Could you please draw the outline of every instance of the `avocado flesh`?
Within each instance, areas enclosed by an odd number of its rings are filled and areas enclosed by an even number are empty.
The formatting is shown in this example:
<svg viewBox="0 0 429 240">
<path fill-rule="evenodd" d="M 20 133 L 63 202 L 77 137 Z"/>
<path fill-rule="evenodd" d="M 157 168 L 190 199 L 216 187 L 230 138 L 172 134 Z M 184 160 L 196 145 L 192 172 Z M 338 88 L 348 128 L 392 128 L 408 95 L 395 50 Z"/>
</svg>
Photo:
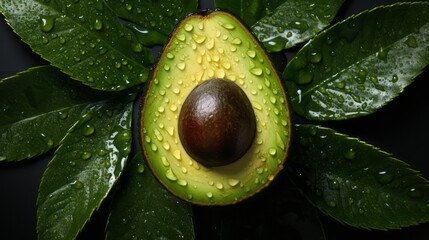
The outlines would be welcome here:
<svg viewBox="0 0 429 240">
<path fill-rule="evenodd" d="M 216 11 L 205 16 L 199 15 L 192 15 L 183 20 L 171 37 L 162 54 L 154 71 L 145 99 L 141 114 L 141 133 L 142 143 L 149 165 L 161 183 L 175 195 L 193 203 L 204 205 L 220 205 L 238 202 L 252 195 L 267 186 L 282 168 L 289 148 L 290 132 L 289 112 L 285 95 L 276 71 L 258 42 L 236 18 L 226 12 Z M 191 91 L 200 83 L 214 78 L 219 78 L 233 81 L 243 89 L 252 104 L 256 119 L 256 135 L 250 148 L 244 156 L 232 164 L 218 167 L 207 167 L 198 163 L 189 156 L 181 144 L 178 132 L 178 119 L 183 103 Z"/>
</svg>

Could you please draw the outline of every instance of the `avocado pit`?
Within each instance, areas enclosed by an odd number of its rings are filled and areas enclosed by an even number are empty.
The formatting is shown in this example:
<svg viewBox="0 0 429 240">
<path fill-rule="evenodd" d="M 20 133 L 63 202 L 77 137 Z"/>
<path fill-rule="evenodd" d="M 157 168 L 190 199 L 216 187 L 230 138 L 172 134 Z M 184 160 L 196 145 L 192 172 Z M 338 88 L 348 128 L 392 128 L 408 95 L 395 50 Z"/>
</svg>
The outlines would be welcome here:
<svg viewBox="0 0 429 240">
<path fill-rule="evenodd" d="M 241 158 L 248 150 L 252 144 L 255 136 L 256 126 L 256 119 L 250 101 L 242 89 L 236 84 L 229 80 L 215 78 L 210 80 L 205 81 L 194 88 L 184 102 L 179 116 L 178 129 L 180 139 L 186 152 L 196 161 L 208 167 L 212 167 L 223 166 L 234 162 Z"/>
</svg>

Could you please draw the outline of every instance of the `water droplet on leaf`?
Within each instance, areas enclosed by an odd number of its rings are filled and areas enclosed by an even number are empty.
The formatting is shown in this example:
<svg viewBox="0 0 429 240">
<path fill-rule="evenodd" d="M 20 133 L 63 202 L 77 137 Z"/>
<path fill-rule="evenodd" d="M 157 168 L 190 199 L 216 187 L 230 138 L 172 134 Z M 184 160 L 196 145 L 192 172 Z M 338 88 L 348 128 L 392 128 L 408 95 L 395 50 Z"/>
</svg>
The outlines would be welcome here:
<svg viewBox="0 0 429 240">
<path fill-rule="evenodd" d="M 79 189 L 79 190 L 83 188 L 84 187 L 84 183 L 80 182 L 82 181 L 77 180 L 71 183 L 71 184 L 75 189 Z"/>
<path fill-rule="evenodd" d="M 55 21 L 55 17 L 53 16 L 41 16 L 40 18 L 41 24 L 40 22 L 40 27 L 43 32 L 49 32 L 53 29 Z"/>
<path fill-rule="evenodd" d="M 103 22 L 99 19 L 95 19 L 94 25 L 94 29 L 99 31 L 100 30 L 103 28 Z"/>
<path fill-rule="evenodd" d="M 393 175 L 386 171 L 380 171 L 376 177 L 376 179 L 380 184 L 385 185 L 391 183 L 393 180 Z"/>
<path fill-rule="evenodd" d="M 137 163 L 137 169 L 136 167 L 137 173 L 142 174 L 144 171 L 145 170 L 144 165 L 139 163 L 138 165 Z"/>
<path fill-rule="evenodd" d="M 94 134 L 95 130 L 94 126 L 93 126 L 90 124 L 85 124 L 82 129 L 82 134 L 85 136 L 90 136 Z"/>
</svg>

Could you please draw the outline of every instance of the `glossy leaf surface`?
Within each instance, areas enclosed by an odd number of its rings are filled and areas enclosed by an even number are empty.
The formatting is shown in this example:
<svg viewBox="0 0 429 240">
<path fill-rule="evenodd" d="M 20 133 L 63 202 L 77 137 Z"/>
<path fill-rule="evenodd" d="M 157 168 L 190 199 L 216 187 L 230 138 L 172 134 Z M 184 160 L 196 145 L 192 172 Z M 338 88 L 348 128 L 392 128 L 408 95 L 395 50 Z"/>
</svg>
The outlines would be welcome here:
<svg viewBox="0 0 429 240">
<path fill-rule="evenodd" d="M 251 26 L 268 14 L 272 13 L 278 6 L 285 2 L 285 0 L 250 0 L 246 1 L 238 0 L 215 0 L 215 6 L 222 9 L 226 9 L 233 13 L 249 26 Z"/>
<path fill-rule="evenodd" d="M 297 113 L 310 119 L 324 120 L 337 119 L 346 119 L 370 114 L 383 106 L 399 94 L 429 63 L 429 2 L 403 3 L 374 9 L 350 18 L 317 36 L 303 48 L 287 66 L 283 74 L 289 94 L 293 108 Z"/>
<path fill-rule="evenodd" d="M 39 190 L 37 216 L 38 216 L 37 229 L 39 239 L 74 239 L 91 216 L 94 210 L 98 208 L 120 175 L 125 165 L 130 149 L 131 135 L 132 99 L 129 95 L 114 100 L 96 104 L 90 107 L 87 111 L 73 127 L 62 141 L 60 146 L 55 153 L 44 174 Z"/>
<path fill-rule="evenodd" d="M 296 137 L 297 156 L 290 162 L 297 182 L 302 184 L 302 188 L 309 199 L 323 212 L 339 221 L 356 227 L 378 229 L 396 229 L 429 221 L 429 181 L 422 177 L 419 172 L 411 169 L 409 165 L 374 147 L 359 140 L 337 133 L 333 130 L 312 125 L 296 125 Z"/>
<path fill-rule="evenodd" d="M 202 239 L 221 239 L 225 240 L 248 239 L 275 239 L 314 240 L 320 240 L 325 239 L 323 228 L 320 221 L 318 211 L 309 202 L 284 172 L 281 172 L 276 178 L 269 188 L 263 190 L 262 192 L 247 200 L 238 204 L 219 207 L 199 207 L 195 206 L 195 223 L 197 231 L 197 238 Z"/>
<path fill-rule="evenodd" d="M 139 152 L 129 163 L 120 182 L 121 187 L 114 196 L 114 200 L 107 228 L 106 239 L 118 240 L 123 239 L 194 239 L 194 234 L 191 205 L 179 199 L 166 190 L 157 180 L 147 166 L 141 152 Z"/>
<path fill-rule="evenodd" d="M 277 8 L 256 22 L 251 28 L 261 43 L 263 43 L 267 50 L 271 52 L 277 52 L 289 48 L 306 41 L 313 37 L 324 28 L 329 25 L 334 18 L 337 12 L 345 0 L 321 0 L 317 1 L 309 0 L 288 0 Z"/>
<path fill-rule="evenodd" d="M 0 160 L 15 161 L 35 156 L 41 154 L 58 145 L 60 141 L 66 134 L 70 127 L 77 122 L 83 111 L 89 105 L 110 97 L 71 80 L 57 69 L 49 66 L 43 66 L 30 69 L 13 76 L 0 81 L 0 107 L 1 111 L 0 124 Z"/>
<path fill-rule="evenodd" d="M 162 0 L 158 1 L 142 0 L 127 0 L 123 1 L 111 0 L 104 1 L 113 9 L 118 16 L 134 23 L 131 29 L 135 30 L 138 36 L 140 35 L 139 39 L 144 45 L 151 46 L 158 44 L 162 44 L 166 43 L 168 38 L 175 27 L 185 16 L 197 9 L 198 1 L 196 0 Z"/>
<path fill-rule="evenodd" d="M 53 0 L 49 1 L 37 0 L 21 1 L 5 0 L 0 2 L 0 12 L 4 14 L 8 23 L 15 31 L 34 51 L 72 77 L 94 88 L 111 91 L 123 89 L 145 82 L 149 73 L 149 65 L 153 63 L 153 58 L 129 30 L 122 25 L 118 18 L 102 0 L 86 1 L 62 0 Z"/>
</svg>

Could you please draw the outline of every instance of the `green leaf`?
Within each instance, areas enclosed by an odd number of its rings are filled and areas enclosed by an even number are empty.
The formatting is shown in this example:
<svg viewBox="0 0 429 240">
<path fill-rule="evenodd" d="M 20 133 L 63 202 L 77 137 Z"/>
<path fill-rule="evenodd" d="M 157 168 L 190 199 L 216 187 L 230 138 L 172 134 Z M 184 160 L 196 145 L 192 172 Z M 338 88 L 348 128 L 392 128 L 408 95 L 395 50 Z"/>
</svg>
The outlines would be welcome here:
<svg viewBox="0 0 429 240">
<path fill-rule="evenodd" d="M 112 209 L 107 226 L 107 230 L 106 239 L 114 239 L 112 240 L 127 239 L 194 239 L 194 234 L 191 205 L 177 198 L 170 193 L 159 183 L 145 163 L 141 151 L 129 163 L 120 182 L 121 186 L 115 194 Z"/>
<path fill-rule="evenodd" d="M 323 212 L 341 222 L 357 227 L 375 229 L 395 229 L 422 223 L 429 221 L 429 181 L 422 177 L 419 172 L 411 169 L 409 165 L 374 147 L 359 140 L 337 133 L 333 130 L 312 125 L 297 125 L 295 129 L 296 133 L 296 159 L 290 159 L 290 169 L 294 169 L 297 183 L 302 183 L 302 189 L 310 200 Z"/>
<path fill-rule="evenodd" d="M 133 25 L 132 29 L 136 30 L 141 36 L 142 44 L 149 46 L 166 43 L 168 38 L 175 27 L 185 16 L 197 9 L 198 4 L 198 0 L 160 0 L 156 1 L 142 0 L 127 0 L 125 1 L 109 0 L 104 1 L 113 9 L 118 16 L 139 25 Z"/>
<path fill-rule="evenodd" d="M 406 86 L 412 82 L 413 78 L 420 74 L 429 62 L 429 3 L 402 3 L 367 11 L 346 20 L 323 32 L 306 45 L 287 66 L 283 74 L 294 111 L 309 119 L 323 120 L 346 119 L 370 114 L 376 111 L 403 91 Z"/>
<path fill-rule="evenodd" d="M 255 23 L 251 28 L 259 40 L 269 52 L 278 52 L 284 49 L 290 48 L 298 44 L 306 41 L 313 37 L 324 28 L 329 25 L 334 18 L 337 12 L 345 1 L 346 0 L 320 0 L 316 1 L 312 0 L 287 0 L 272 12 Z"/>
<path fill-rule="evenodd" d="M 150 70 L 148 66 L 153 63 L 153 58 L 130 31 L 122 25 L 117 17 L 108 6 L 106 6 L 103 0 L 86 1 L 64 0 L 53 0 L 49 1 L 39 0 L 18 1 L 12 0 L 1 0 L 0 5 L 0 12 L 4 14 L 8 23 L 15 31 L 34 51 L 72 77 L 94 88 L 111 91 L 124 89 L 145 82 Z"/>
<path fill-rule="evenodd" d="M 218 207 L 196 207 L 195 212 L 195 221 L 203 235 L 198 237 L 202 239 L 223 239 L 227 240 L 244 239 L 283 239 L 306 240 L 318 240 L 325 239 L 323 227 L 320 221 L 317 209 L 309 203 L 309 202 L 284 172 L 277 176 L 275 180 L 270 186 L 262 192 L 247 200 L 238 204 Z"/>
<path fill-rule="evenodd" d="M 14 76 L 0 80 L 0 107 L 1 111 L 0 124 L 0 160 L 13 161 L 23 160 L 44 153 L 50 149 L 57 146 L 62 139 L 73 124 L 77 122 L 82 113 L 90 104 L 109 98 L 108 94 L 98 92 L 71 80 L 57 69 L 49 66 L 43 66 L 30 69 Z"/>
<path fill-rule="evenodd" d="M 251 26 L 266 15 L 271 13 L 276 8 L 281 4 L 287 0 L 250 0 L 246 1 L 238 0 L 215 0 L 215 7 L 225 9 L 233 13 L 249 26 Z"/>
<path fill-rule="evenodd" d="M 78 123 L 73 126 L 61 143 L 45 172 L 39 190 L 37 216 L 38 216 L 37 229 L 39 239 L 74 239 L 83 227 L 95 209 L 97 209 L 119 177 L 125 165 L 130 150 L 131 138 L 132 101 L 130 95 L 113 100 L 95 104 L 89 108 L 86 114 L 81 117 Z"/>
</svg>

